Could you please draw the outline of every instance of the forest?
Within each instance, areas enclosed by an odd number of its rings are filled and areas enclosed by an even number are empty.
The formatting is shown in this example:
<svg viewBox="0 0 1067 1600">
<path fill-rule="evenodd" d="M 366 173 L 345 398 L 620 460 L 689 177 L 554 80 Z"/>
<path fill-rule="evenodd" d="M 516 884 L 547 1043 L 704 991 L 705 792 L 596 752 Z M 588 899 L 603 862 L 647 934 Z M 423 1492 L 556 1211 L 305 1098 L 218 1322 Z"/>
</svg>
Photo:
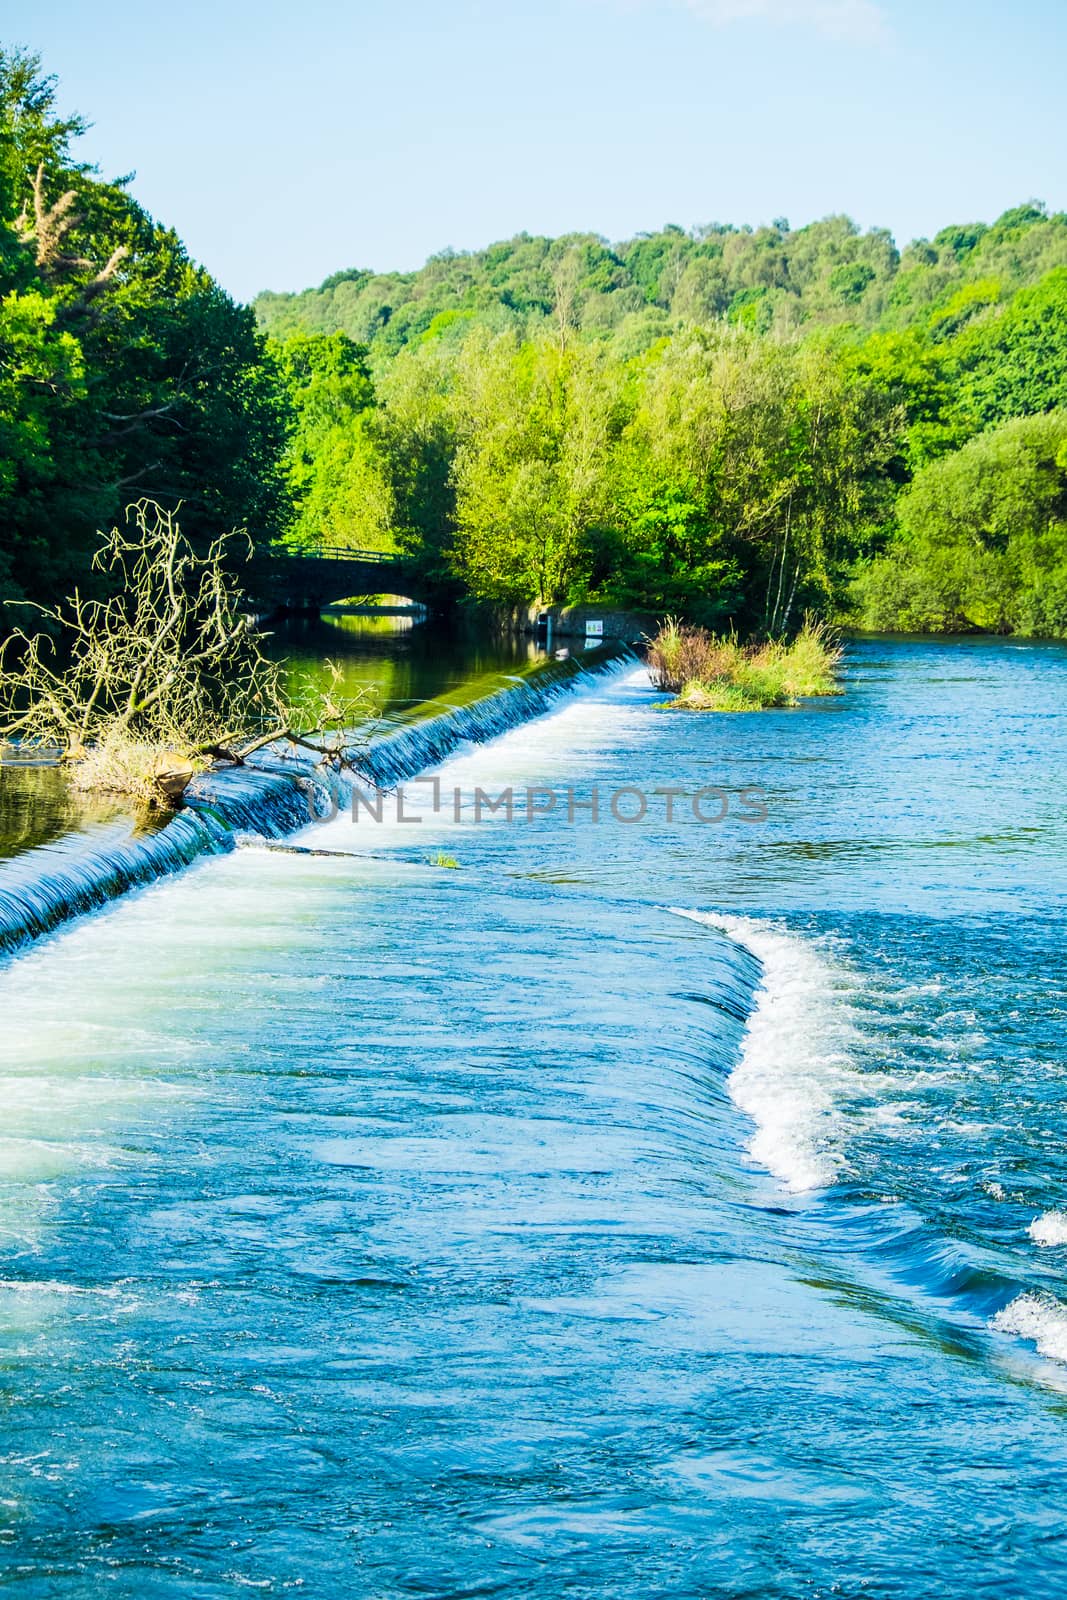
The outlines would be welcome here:
<svg viewBox="0 0 1067 1600">
<path fill-rule="evenodd" d="M 890 235 L 836 216 L 804 226 L 669 228 L 614 245 L 594 235 L 516 239 L 471 253 L 443 252 L 413 274 L 338 271 L 318 288 L 237 305 L 188 254 L 175 232 L 144 213 L 124 180 L 108 181 L 76 158 L 83 122 L 60 112 L 59 86 L 32 54 L 0 50 L 0 601 L 51 600 L 86 577 L 95 537 L 137 499 L 177 507 L 194 542 L 240 526 L 258 543 L 396 549 L 440 602 L 506 607 L 596 601 L 769 638 L 790 633 L 807 613 L 864 628 L 1067 635 L 1067 218 L 1031 201 L 989 223 L 955 224 L 900 251 Z"/>
</svg>

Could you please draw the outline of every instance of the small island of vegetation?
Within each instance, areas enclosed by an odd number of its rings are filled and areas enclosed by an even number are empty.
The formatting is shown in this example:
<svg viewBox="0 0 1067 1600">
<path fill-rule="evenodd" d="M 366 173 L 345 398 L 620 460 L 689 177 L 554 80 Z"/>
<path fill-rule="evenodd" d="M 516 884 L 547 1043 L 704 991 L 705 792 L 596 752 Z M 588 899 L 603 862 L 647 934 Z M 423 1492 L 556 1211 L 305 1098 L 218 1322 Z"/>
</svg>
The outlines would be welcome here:
<svg viewBox="0 0 1067 1600">
<path fill-rule="evenodd" d="M 700 627 L 687 626 L 672 617 L 648 643 L 649 670 L 656 686 L 673 692 L 675 698 L 666 704 L 672 709 L 727 712 L 752 711 L 797 704 L 801 699 L 839 693 L 835 672 L 843 652 L 824 624 L 807 618 L 794 639 L 742 644 L 735 635 L 719 637 Z"/>
</svg>

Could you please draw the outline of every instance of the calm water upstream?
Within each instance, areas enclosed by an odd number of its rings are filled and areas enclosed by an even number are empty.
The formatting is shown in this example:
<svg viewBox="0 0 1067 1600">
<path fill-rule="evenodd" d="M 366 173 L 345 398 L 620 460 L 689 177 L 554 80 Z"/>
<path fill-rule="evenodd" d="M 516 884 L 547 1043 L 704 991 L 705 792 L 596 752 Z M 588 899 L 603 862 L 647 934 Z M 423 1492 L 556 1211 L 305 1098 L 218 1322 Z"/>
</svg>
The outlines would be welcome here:
<svg viewBox="0 0 1067 1600">
<path fill-rule="evenodd" d="M 846 695 L 793 710 L 727 717 L 665 713 L 633 667 L 441 769 L 443 810 L 424 784 L 409 792 L 419 823 L 338 818 L 299 837 L 329 856 L 242 849 L 117 903 L 1 968 L 0 1576 L 18 1597 L 304 1595 L 869 1597 L 1062 1596 L 1067 1577 L 1067 1106 L 1063 934 L 1067 895 L 1067 649 L 1019 643 L 866 641 L 850 649 Z M 536 821 L 474 814 L 474 791 L 550 787 L 560 799 Z M 706 826 L 653 789 L 731 790 L 727 820 Z M 643 822 L 614 821 L 607 798 L 623 786 L 650 796 Z M 739 816 L 742 787 L 763 791 L 767 821 Z M 602 817 L 565 805 L 598 787 Z"/>
</svg>

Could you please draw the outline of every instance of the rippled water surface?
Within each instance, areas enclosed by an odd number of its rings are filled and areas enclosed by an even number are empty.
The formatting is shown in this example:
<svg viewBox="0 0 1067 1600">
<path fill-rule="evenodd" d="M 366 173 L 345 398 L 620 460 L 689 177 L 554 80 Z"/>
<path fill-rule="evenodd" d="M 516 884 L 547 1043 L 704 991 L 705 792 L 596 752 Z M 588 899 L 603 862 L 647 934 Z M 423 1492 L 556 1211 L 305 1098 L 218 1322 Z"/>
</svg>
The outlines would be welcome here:
<svg viewBox="0 0 1067 1600">
<path fill-rule="evenodd" d="M 0 1249 L 0 1570 L 17 1596 L 216 1596 L 251 1588 L 318 1595 L 1054 1596 L 1067 1581 L 1063 1499 L 1067 1469 L 1067 1063 L 1062 943 L 1067 881 L 1067 650 L 1017 643 L 866 641 L 851 648 L 844 696 L 790 711 L 723 717 L 666 713 L 634 667 L 444 768 L 439 812 L 427 784 L 409 791 L 411 823 L 333 820 L 296 840 L 331 855 L 244 849 L 195 867 L 72 927 L 0 970 Z M 537 821 L 474 816 L 474 792 L 550 788 Z M 728 790 L 728 819 L 701 825 L 686 796 L 712 786 Z M 614 821 L 609 797 L 623 787 L 650 796 L 643 822 Z M 743 820 L 739 790 L 761 791 L 767 820 Z"/>
</svg>

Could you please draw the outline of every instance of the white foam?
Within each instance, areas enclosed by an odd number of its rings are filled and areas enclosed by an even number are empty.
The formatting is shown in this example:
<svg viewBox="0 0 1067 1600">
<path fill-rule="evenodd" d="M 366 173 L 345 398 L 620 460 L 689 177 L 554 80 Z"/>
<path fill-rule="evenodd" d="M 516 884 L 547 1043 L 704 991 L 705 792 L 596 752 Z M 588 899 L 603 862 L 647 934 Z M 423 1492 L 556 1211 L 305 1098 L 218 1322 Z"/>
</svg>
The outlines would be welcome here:
<svg viewBox="0 0 1067 1600">
<path fill-rule="evenodd" d="M 1051 1247 L 1067 1245 L 1067 1213 L 1056 1210 L 1049 1210 L 1030 1223 L 1029 1234 L 1034 1243 L 1043 1247 Z"/>
<path fill-rule="evenodd" d="M 1039 1354 L 1053 1360 L 1067 1362 L 1067 1307 L 1047 1294 L 1024 1293 L 1011 1302 L 993 1317 L 990 1325 L 994 1331 L 1018 1336 L 1033 1341 Z"/>
<path fill-rule="evenodd" d="M 478 787 L 494 800 L 508 787 L 514 792 L 514 815 L 524 817 L 526 785 L 552 786 L 554 774 L 566 774 L 554 791 L 561 808 L 566 788 L 594 784 L 606 756 L 624 747 L 632 751 L 652 736 L 647 717 L 642 714 L 653 695 L 647 669 L 627 663 L 575 689 L 556 706 L 485 741 L 461 745 L 440 763 L 402 785 L 404 822 L 399 821 L 396 797 L 389 794 L 382 806 L 382 821 L 375 821 L 366 806 L 357 807 L 359 822 L 354 827 L 352 808 L 344 807 L 338 817 L 311 825 L 296 836 L 301 844 L 356 852 L 390 850 L 396 847 L 454 845 L 475 828 L 503 827 L 506 813 L 483 808 L 476 820 L 474 794 Z M 457 814 L 455 792 L 461 796 Z"/>
<path fill-rule="evenodd" d="M 733 1100 L 756 1124 L 748 1153 L 794 1193 L 829 1187 L 848 1172 L 844 1146 L 849 1110 L 870 1091 L 855 1067 L 851 1046 L 856 1034 L 842 979 L 816 945 L 779 928 L 751 919 L 670 907 L 675 914 L 718 928 L 757 956 L 764 971 L 743 1042 L 742 1059 L 726 1083 Z"/>
</svg>

